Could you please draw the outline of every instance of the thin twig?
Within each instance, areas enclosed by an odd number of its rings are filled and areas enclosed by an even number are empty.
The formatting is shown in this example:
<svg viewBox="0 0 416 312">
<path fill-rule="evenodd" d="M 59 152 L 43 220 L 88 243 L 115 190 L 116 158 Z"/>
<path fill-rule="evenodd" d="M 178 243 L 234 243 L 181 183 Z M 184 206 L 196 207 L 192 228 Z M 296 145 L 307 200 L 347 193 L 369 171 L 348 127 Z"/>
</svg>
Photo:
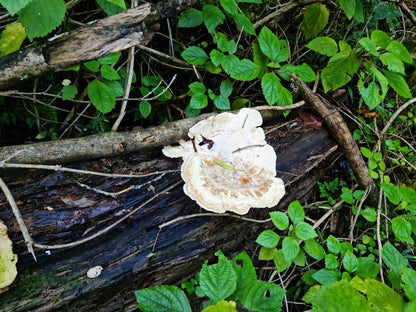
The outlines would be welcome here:
<svg viewBox="0 0 416 312">
<path fill-rule="evenodd" d="M 295 103 L 291 105 L 285 106 L 270 106 L 266 105 L 253 107 L 253 109 L 260 110 L 273 110 L 282 111 L 299 108 L 305 104 L 305 101 L 302 100 L 302 101 Z"/>
<path fill-rule="evenodd" d="M 381 206 L 383 191 L 380 187 L 379 194 L 377 210 L 377 217 L 376 230 L 376 234 L 378 246 L 379 255 L 380 273 L 380 277 L 383 284 L 385 283 L 383 274 L 382 249 L 382 245 L 380 232 L 381 216 Z"/>
<path fill-rule="evenodd" d="M 0 177 L 0 187 L 4 193 L 12 209 L 12 211 L 18 223 L 26 244 L 28 250 L 32 255 L 35 261 L 37 261 L 35 253 L 33 249 L 34 242 L 28 231 L 23 219 L 23 218 L 11 193 L 9 189 L 2 179 Z"/>
<path fill-rule="evenodd" d="M 349 236 L 350 241 L 352 244 L 353 240 L 353 232 L 361 210 L 363 204 L 368 196 L 372 186 L 368 185 L 363 196 L 358 207 L 357 211 L 350 229 Z"/>
</svg>

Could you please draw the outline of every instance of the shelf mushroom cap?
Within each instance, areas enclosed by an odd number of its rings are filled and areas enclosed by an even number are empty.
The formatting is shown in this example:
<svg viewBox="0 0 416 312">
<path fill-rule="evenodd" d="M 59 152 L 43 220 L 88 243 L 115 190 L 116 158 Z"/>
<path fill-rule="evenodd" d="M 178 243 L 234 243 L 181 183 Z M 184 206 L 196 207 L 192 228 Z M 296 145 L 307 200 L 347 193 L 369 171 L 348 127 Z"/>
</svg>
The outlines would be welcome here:
<svg viewBox="0 0 416 312">
<path fill-rule="evenodd" d="M 166 146 L 162 152 L 168 157 L 182 157 L 184 161 L 181 168 L 181 176 L 185 182 L 184 192 L 198 203 L 204 209 L 219 213 L 230 211 L 240 214 L 246 214 L 250 208 L 273 207 L 278 203 L 285 193 L 284 182 L 279 178 L 275 177 L 276 154 L 273 148 L 266 143 L 263 129 L 258 127 L 262 124 L 262 118 L 259 112 L 253 109 L 241 109 L 238 114 L 228 113 L 222 113 L 202 121 L 190 128 L 188 135 L 192 141 L 180 141 L 178 147 Z"/>
</svg>

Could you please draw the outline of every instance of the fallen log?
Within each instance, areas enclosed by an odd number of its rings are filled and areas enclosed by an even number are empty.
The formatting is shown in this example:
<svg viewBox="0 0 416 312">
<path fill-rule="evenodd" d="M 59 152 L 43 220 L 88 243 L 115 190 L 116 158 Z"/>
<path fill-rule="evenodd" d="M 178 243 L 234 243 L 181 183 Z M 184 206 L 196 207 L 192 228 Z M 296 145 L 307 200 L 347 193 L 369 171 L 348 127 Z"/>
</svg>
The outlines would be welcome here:
<svg viewBox="0 0 416 312">
<path fill-rule="evenodd" d="M 8 227 L 10 237 L 14 244 L 14 252 L 18 254 L 18 276 L 7 292 L 0 294 L 0 311 L 137 311 L 134 295 L 134 290 L 161 284 L 175 284 L 197 272 L 205 260 L 212 258 L 215 252 L 220 249 L 229 256 L 243 250 L 267 225 L 252 222 L 232 214 L 207 214 L 183 193 L 180 172 L 158 174 L 140 178 L 115 178 L 100 176 L 89 176 L 58 171 L 41 175 L 32 169 L 24 172 L 8 169 L 8 183 L 30 233 L 37 244 L 49 249 L 36 249 L 37 263 L 27 251 L 17 223 L 4 196 L 0 196 L 0 217 Z M 304 127 L 300 119 L 265 128 L 267 142 L 275 148 L 277 155 L 277 172 L 286 184 L 286 196 L 274 209 L 253 209 L 244 217 L 261 220 L 267 219 L 270 211 L 278 209 L 284 210 L 291 201 L 307 199 L 316 184 L 322 167 L 338 147 L 324 128 L 317 130 Z M 180 160 L 165 159 L 158 148 L 151 151 L 143 151 L 114 158 L 106 158 L 70 164 L 71 168 L 113 173 L 139 173 L 172 170 L 180 168 Z M 104 267 L 101 276 L 90 280 L 86 274 L 88 269 L 98 265 Z M 67 245 L 101 232 L 106 232 L 82 244 Z M 104 230 L 129 214 L 128 218 L 109 231 Z M 149 160 L 144 160 L 147 153 L 151 155 Z"/>
</svg>

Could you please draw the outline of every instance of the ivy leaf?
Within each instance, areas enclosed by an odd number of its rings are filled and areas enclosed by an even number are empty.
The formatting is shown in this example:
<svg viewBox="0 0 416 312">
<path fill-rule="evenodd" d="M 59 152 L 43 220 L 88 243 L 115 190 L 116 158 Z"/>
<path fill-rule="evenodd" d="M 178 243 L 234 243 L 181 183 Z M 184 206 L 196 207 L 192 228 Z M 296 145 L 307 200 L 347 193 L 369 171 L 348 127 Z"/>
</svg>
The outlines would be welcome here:
<svg viewBox="0 0 416 312">
<path fill-rule="evenodd" d="M 9 12 L 11 16 L 13 16 L 31 2 L 31 0 L 0 0 L 0 4 Z"/>
<path fill-rule="evenodd" d="M 266 230 L 261 233 L 260 234 L 256 240 L 256 244 L 257 243 L 262 246 L 268 248 L 275 248 L 277 245 L 279 241 L 280 237 L 278 234 L 273 231 L 269 230 Z"/>
<path fill-rule="evenodd" d="M 394 54 L 397 58 L 406 63 L 411 64 L 413 63 L 411 56 L 406 47 L 401 43 L 397 41 L 391 41 L 386 48 L 386 50 Z"/>
<path fill-rule="evenodd" d="M 303 221 L 305 216 L 305 212 L 304 212 L 303 208 L 298 201 L 295 201 L 291 203 L 288 208 L 288 215 L 291 220 L 295 225 Z"/>
<path fill-rule="evenodd" d="M 370 38 L 364 37 L 359 40 L 358 43 L 363 46 L 364 49 L 374 56 L 379 56 L 379 53 L 378 53 L 376 44 Z"/>
<path fill-rule="evenodd" d="M 239 14 L 234 16 L 233 17 L 233 18 L 237 26 L 245 32 L 250 35 L 256 35 L 256 33 L 252 23 L 251 22 L 246 16 Z"/>
<path fill-rule="evenodd" d="M 314 37 L 320 33 L 326 26 L 328 22 L 329 15 L 329 11 L 326 6 L 320 3 L 314 3 L 309 5 L 304 13 L 303 18 L 302 29 L 305 35 L 305 39 L 307 40 Z"/>
<path fill-rule="evenodd" d="M 205 25 L 209 33 L 213 36 L 215 32 L 215 28 L 223 22 L 225 18 L 224 14 L 223 14 L 219 8 L 213 5 L 204 5 L 202 11 L 202 18 Z"/>
<path fill-rule="evenodd" d="M 296 237 L 302 240 L 305 240 L 317 237 L 318 236 L 312 226 L 304 222 L 300 222 L 296 225 L 295 229 Z"/>
<path fill-rule="evenodd" d="M 88 85 L 87 90 L 88 95 L 91 102 L 97 110 L 104 114 L 109 112 L 115 107 L 115 103 L 116 97 L 114 92 L 112 89 L 102 82 L 97 80 L 94 80 Z"/>
<path fill-rule="evenodd" d="M 104 12 L 109 16 L 111 16 L 122 12 L 126 10 L 126 5 L 124 0 L 96 0 L 97 3 Z"/>
<path fill-rule="evenodd" d="M 346 271 L 347 271 L 350 273 L 352 273 L 356 271 L 358 267 L 358 261 L 356 256 L 350 251 L 348 251 L 344 256 L 343 261 L 343 265 Z"/>
<path fill-rule="evenodd" d="M 4 56 L 19 50 L 22 44 L 26 37 L 26 33 L 21 23 L 12 23 L 6 27 L 3 31 L 1 35 L 0 44 L 0 50 L 1 56 Z"/>
<path fill-rule="evenodd" d="M 328 37 L 317 37 L 308 43 L 306 46 L 310 49 L 314 51 L 323 55 L 330 56 L 331 56 L 335 55 L 338 51 L 338 47 L 336 43 L 332 38 Z"/>
<path fill-rule="evenodd" d="M 201 109 L 205 108 L 208 104 L 208 99 L 206 95 L 205 94 L 197 93 L 196 92 L 191 98 L 189 106 L 192 109 Z"/>
<path fill-rule="evenodd" d="M 219 94 L 221 95 L 216 95 L 214 99 L 214 103 L 215 107 L 216 107 L 220 110 L 229 110 L 230 108 L 230 103 L 228 97 L 223 95 L 224 94 Z"/>
<path fill-rule="evenodd" d="M 327 240 L 327 247 L 330 252 L 334 254 L 338 254 L 340 251 L 340 244 L 339 242 L 334 236 L 330 235 Z"/>
<path fill-rule="evenodd" d="M 207 61 L 208 57 L 204 50 L 196 46 L 191 46 L 183 51 L 181 55 L 184 60 L 193 65 L 202 65 Z"/>
<path fill-rule="evenodd" d="M 196 27 L 202 24 L 203 22 L 202 12 L 193 8 L 191 8 L 181 12 L 181 13 L 179 17 L 178 26 L 179 27 L 185 28 L 189 28 Z"/>
<path fill-rule="evenodd" d="M 340 280 L 341 276 L 341 274 L 339 271 L 335 270 L 321 269 L 312 275 L 312 276 L 316 281 L 322 285 L 326 285 L 335 283 Z"/>
<path fill-rule="evenodd" d="M 410 90 L 404 78 L 399 74 L 398 73 L 387 70 L 383 71 L 383 72 L 388 81 L 390 86 L 397 92 L 397 94 L 405 98 L 411 98 L 412 96 L 410 92 Z"/>
<path fill-rule="evenodd" d="M 371 35 L 371 40 L 378 46 L 384 49 L 386 49 L 392 40 L 390 38 L 385 32 L 378 30 L 374 30 Z"/>
<path fill-rule="evenodd" d="M 191 308 L 185 294 L 182 290 L 177 287 L 173 286 L 158 286 L 156 287 L 143 289 L 135 292 L 136 299 L 138 303 L 139 309 L 144 312 L 158 311 L 161 312 L 192 312 Z"/>
<path fill-rule="evenodd" d="M 242 303 L 244 307 L 251 311 L 261 312 L 280 311 L 282 306 L 282 303 L 285 297 L 285 291 L 279 286 L 275 284 L 262 281 L 255 281 L 250 284 L 245 299 Z M 264 296 L 267 292 L 268 296 Z"/>
<path fill-rule="evenodd" d="M 402 217 L 400 216 L 394 218 L 391 223 L 392 225 L 392 230 L 398 240 L 403 242 L 407 242 L 411 245 L 413 245 L 413 239 L 411 238 L 412 228 L 411 224 L 406 220 Z"/>
<path fill-rule="evenodd" d="M 287 237 L 283 240 L 282 244 L 282 248 L 283 254 L 287 262 L 294 260 L 298 253 L 299 253 L 299 249 L 300 249 L 298 241 L 295 238 L 291 237 Z"/>
<path fill-rule="evenodd" d="M 274 225 L 280 230 L 284 230 L 288 228 L 289 224 L 289 220 L 287 216 L 283 213 L 279 211 L 277 212 L 270 212 L 269 214 Z"/>
<path fill-rule="evenodd" d="M 18 18 L 24 27 L 28 36 L 31 41 L 37 37 L 44 37 L 61 24 L 65 17 L 66 8 L 64 0 L 32 0 L 23 8 L 18 13 Z"/>
<path fill-rule="evenodd" d="M 141 101 L 139 104 L 139 110 L 141 114 L 144 118 L 146 118 L 150 115 L 151 109 L 151 104 L 147 101 Z"/>
<path fill-rule="evenodd" d="M 77 95 L 78 91 L 76 86 L 74 85 L 66 85 L 68 86 L 64 86 L 62 90 L 62 99 L 65 100 L 70 100 L 74 98 Z"/>
<path fill-rule="evenodd" d="M 237 63 L 234 63 L 231 69 L 230 74 L 231 77 L 237 80 L 244 81 L 250 81 L 254 79 L 258 76 L 260 69 L 258 66 L 251 61 L 247 59 L 243 59 Z"/>
<path fill-rule="evenodd" d="M 208 266 L 207 263 L 204 264 L 200 272 L 200 286 L 203 291 L 209 298 L 215 302 L 221 301 L 229 297 L 236 290 L 237 284 L 237 276 L 230 261 L 220 252 L 215 253 L 218 257 L 218 263 Z"/>
<path fill-rule="evenodd" d="M 340 6 L 346 15 L 348 19 L 350 19 L 354 16 L 356 7 L 356 1 L 354 0 L 338 0 L 338 2 Z"/>
<path fill-rule="evenodd" d="M 102 65 L 101 68 L 101 74 L 103 78 L 110 80 L 120 80 L 121 78 L 115 69 L 108 65 Z"/>
</svg>

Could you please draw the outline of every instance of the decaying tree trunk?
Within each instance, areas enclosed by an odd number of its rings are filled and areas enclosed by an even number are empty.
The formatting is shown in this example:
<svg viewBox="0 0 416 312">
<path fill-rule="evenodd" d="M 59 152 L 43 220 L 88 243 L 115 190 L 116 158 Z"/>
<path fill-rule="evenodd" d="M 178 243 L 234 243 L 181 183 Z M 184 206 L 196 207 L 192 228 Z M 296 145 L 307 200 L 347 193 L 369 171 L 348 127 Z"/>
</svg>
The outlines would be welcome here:
<svg viewBox="0 0 416 312">
<path fill-rule="evenodd" d="M 234 215 L 207 215 L 190 199 L 183 194 L 180 172 L 162 174 L 141 178 L 114 178 L 59 172 L 41 172 L 37 170 L 16 171 L 3 169 L 2 174 L 11 190 L 30 233 L 37 244 L 54 245 L 70 243 L 90 236 L 103 230 L 133 210 L 137 211 L 110 231 L 83 244 L 70 248 L 44 250 L 35 249 L 38 260 L 37 264 L 27 251 L 17 223 L 4 196 L 0 196 L 0 217 L 8 227 L 15 251 L 18 255 L 18 276 L 8 291 L 0 295 L 0 311 L 137 311 L 134 294 L 134 290 L 161 284 L 174 284 L 196 273 L 205 260 L 212 258 L 214 253 L 220 249 L 229 256 L 242 251 L 247 244 L 253 243 L 256 237 L 268 225 L 246 221 Z M 278 175 L 285 181 L 287 194 L 275 209 L 252 209 L 245 217 L 267 220 L 269 211 L 279 209 L 284 210 L 291 201 L 306 199 L 316 184 L 322 166 L 337 147 L 324 128 L 317 130 L 305 128 L 299 119 L 287 123 L 266 128 L 267 140 L 276 150 Z M 68 166 L 80 169 L 117 173 L 134 173 L 176 169 L 180 168 L 180 161 L 165 158 L 160 152 L 160 147 L 149 152 L 132 153 L 124 156 L 74 163 Z M 90 280 L 86 274 L 88 269 L 98 265 L 104 268 L 100 276 Z M 144 160 L 146 155 L 151 155 L 152 160 Z M 155 159 L 154 152 L 160 153 Z"/>
</svg>

